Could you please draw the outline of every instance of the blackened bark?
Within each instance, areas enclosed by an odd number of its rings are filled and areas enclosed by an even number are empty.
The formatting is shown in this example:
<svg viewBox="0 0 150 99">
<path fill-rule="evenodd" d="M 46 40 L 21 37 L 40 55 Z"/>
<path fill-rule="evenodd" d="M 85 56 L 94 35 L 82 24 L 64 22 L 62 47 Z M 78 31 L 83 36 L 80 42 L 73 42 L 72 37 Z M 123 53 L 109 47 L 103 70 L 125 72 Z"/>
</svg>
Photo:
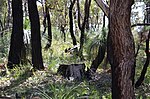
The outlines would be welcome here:
<svg viewBox="0 0 150 99">
<path fill-rule="evenodd" d="M 66 28 L 65 30 L 66 26 L 67 25 L 63 24 L 63 21 L 60 26 L 57 27 L 60 29 L 60 33 L 62 33 L 64 43 L 65 41 L 66 43 L 66 33 L 65 32 Z"/>
<path fill-rule="evenodd" d="M 150 31 L 149 29 L 148 39 L 147 37 L 146 42 L 146 47 L 145 51 L 147 59 L 146 57 L 146 61 L 142 70 L 141 74 L 139 78 L 135 84 L 135 88 L 139 87 L 142 83 L 144 81 L 145 75 L 147 71 L 147 69 L 149 65 L 150 58 L 149 47 Z M 146 13 L 147 11 L 145 19 L 144 24 L 141 25 L 146 25 L 146 24 L 149 25 L 150 21 L 150 2 L 147 2 L 146 7 Z M 141 38 L 142 40 L 142 35 Z M 142 41 L 141 39 L 141 41 L 140 44 Z M 147 23 L 145 23 L 145 22 L 146 22 Z M 136 25 L 135 24 L 135 26 L 136 26 Z M 140 48 L 140 47 L 139 46 L 139 48 Z"/>
<path fill-rule="evenodd" d="M 39 16 L 36 3 L 36 0 L 28 0 L 28 4 L 29 16 L 31 27 L 31 38 L 32 54 L 32 61 L 33 67 L 36 69 L 40 69 L 38 70 L 43 69 L 44 69 L 42 56 L 41 47 L 41 42 L 40 27 Z"/>
<path fill-rule="evenodd" d="M 49 9 L 45 3 L 46 7 L 45 5 L 46 11 L 46 15 L 48 27 L 48 42 L 46 46 L 45 45 L 45 49 L 47 49 L 51 47 L 52 41 L 52 36 L 51 23 L 49 11 Z"/>
<path fill-rule="evenodd" d="M 147 22 L 144 23 L 150 23 L 150 1 L 148 1 L 146 5 L 146 13 L 147 11 L 146 20 Z"/>
<path fill-rule="evenodd" d="M 1 26 L 0 31 L 1 31 L 0 36 L 3 37 L 4 31 L 4 27 L 2 21 L 0 19 L 0 28 Z"/>
<path fill-rule="evenodd" d="M 81 16 L 80 11 L 80 7 L 79 0 L 77 0 L 77 4 L 78 14 L 78 26 L 81 32 L 80 40 L 80 44 L 79 53 L 78 54 L 81 60 L 83 60 L 84 59 L 83 54 L 83 48 L 84 38 L 85 40 L 84 35 L 84 27 L 82 26 L 80 20 L 81 22 L 80 18 L 80 14 Z M 86 0 L 86 1 L 87 1 L 88 0 Z"/>
<path fill-rule="evenodd" d="M 69 79 L 69 77 L 72 77 L 76 80 L 82 80 L 84 78 L 85 74 L 85 64 L 84 63 L 82 64 L 68 64 L 70 65 L 66 64 L 61 64 L 58 69 L 57 72 L 57 73 L 62 75 L 64 77 Z"/>
<path fill-rule="evenodd" d="M 99 46 L 98 54 L 95 59 L 94 59 L 90 68 L 93 72 L 97 72 L 96 71 L 98 67 L 101 63 L 103 60 L 105 56 L 106 46 L 105 42 L 104 44 L 101 45 L 103 46 Z"/>
<path fill-rule="evenodd" d="M 80 43 L 79 54 L 78 54 L 81 60 L 84 60 L 83 51 L 83 47 L 85 39 L 84 29 L 81 30 Z"/>
<path fill-rule="evenodd" d="M 10 49 L 8 59 L 8 68 L 12 69 L 14 66 L 15 65 L 19 65 L 21 60 L 21 52 L 23 44 L 23 17 L 22 4 L 22 0 L 12 0 L 12 9 L 13 23 L 13 27 L 11 36 Z"/>
<path fill-rule="evenodd" d="M 43 22 L 44 30 L 42 34 L 43 36 L 45 34 L 47 26 L 46 28 L 46 18 L 47 20 L 46 14 L 44 14 L 44 18 Z"/>
<path fill-rule="evenodd" d="M 142 83 L 144 81 L 145 75 L 147 71 L 147 69 L 149 65 L 150 57 L 149 46 L 150 32 L 149 30 L 148 39 L 146 41 L 146 48 L 145 52 L 147 57 L 146 60 L 146 61 L 144 65 L 143 69 L 139 78 L 135 85 L 135 88 L 139 87 Z"/>
<path fill-rule="evenodd" d="M 65 28 L 66 26 L 62 24 L 64 23 L 61 23 L 60 28 L 60 32 L 63 33 L 64 41 L 65 43 L 66 41 L 66 37 Z"/>
<path fill-rule="evenodd" d="M 70 26 L 70 32 L 72 40 L 74 46 L 77 45 L 76 38 L 74 34 L 73 27 L 73 17 L 72 13 L 73 7 L 75 3 L 76 0 L 73 0 L 73 2 L 71 2 L 71 4 L 69 8 L 69 12 Z"/>
<path fill-rule="evenodd" d="M 99 45 L 98 55 L 96 57 L 93 61 L 91 67 L 89 68 L 93 71 L 91 72 L 96 72 L 96 71 L 98 67 L 101 63 L 103 60 L 105 56 L 106 48 L 106 38 L 105 25 L 105 14 L 103 17 L 103 21 L 102 34 L 102 38 L 101 45 Z"/>
<path fill-rule="evenodd" d="M 108 58 L 111 66 L 112 74 L 112 99 L 135 99 L 133 83 L 134 74 L 135 70 L 135 49 L 133 36 L 131 32 L 131 26 L 130 19 L 131 11 L 131 7 L 133 3 L 133 0 L 111 0 L 110 3 L 109 23 L 109 30 L 108 37 L 107 42 L 108 40 L 107 46 Z"/>
<path fill-rule="evenodd" d="M 82 61 L 84 59 L 83 52 L 83 46 L 85 39 L 85 32 L 84 34 L 85 30 L 85 26 L 87 21 L 89 17 L 89 13 L 90 9 L 91 0 L 87 0 L 85 1 L 84 10 L 85 14 L 84 15 L 84 19 L 81 26 L 80 20 L 81 22 L 80 17 L 80 9 L 79 0 L 77 0 L 78 16 L 78 26 L 81 32 L 80 41 L 79 55 L 79 56 Z"/>
<path fill-rule="evenodd" d="M 89 23 L 89 17 L 86 22 L 86 29 L 88 32 L 90 28 Z"/>
</svg>

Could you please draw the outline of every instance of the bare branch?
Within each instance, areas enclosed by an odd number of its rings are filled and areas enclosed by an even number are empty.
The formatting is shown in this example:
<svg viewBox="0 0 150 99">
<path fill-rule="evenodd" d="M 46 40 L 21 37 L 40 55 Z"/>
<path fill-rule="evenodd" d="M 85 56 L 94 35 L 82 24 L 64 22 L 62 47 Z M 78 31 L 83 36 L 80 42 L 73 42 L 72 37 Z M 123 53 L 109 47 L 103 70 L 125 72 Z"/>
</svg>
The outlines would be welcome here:
<svg viewBox="0 0 150 99">
<path fill-rule="evenodd" d="M 103 0 L 95 0 L 95 1 L 97 4 L 103 11 L 108 18 L 109 12 L 109 6 L 106 4 L 105 4 Z"/>
<path fill-rule="evenodd" d="M 150 23 L 139 23 L 131 25 L 131 27 L 140 26 L 150 26 Z"/>
</svg>

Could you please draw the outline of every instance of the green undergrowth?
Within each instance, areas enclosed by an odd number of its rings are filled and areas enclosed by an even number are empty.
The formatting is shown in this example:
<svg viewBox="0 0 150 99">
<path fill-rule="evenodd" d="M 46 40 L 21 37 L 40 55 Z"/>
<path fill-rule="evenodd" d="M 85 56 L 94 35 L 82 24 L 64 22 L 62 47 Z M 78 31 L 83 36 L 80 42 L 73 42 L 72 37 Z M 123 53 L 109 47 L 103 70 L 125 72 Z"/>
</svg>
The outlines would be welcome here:
<svg viewBox="0 0 150 99">
<path fill-rule="evenodd" d="M 19 67 L 17 67 L 11 70 L 6 69 L 0 69 L 0 96 L 6 96 L 16 98 L 16 95 L 22 99 L 31 99 L 35 97 L 37 97 L 40 99 L 111 99 L 111 74 L 109 73 L 104 72 L 102 68 L 103 63 L 99 67 L 98 72 L 94 75 L 93 80 L 88 80 L 84 79 L 84 80 L 79 82 L 68 80 L 59 75 L 56 75 L 57 70 L 60 64 L 68 64 L 81 63 L 85 63 L 86 67 L 90 67 L 92 60 L 92 59 L 91 55 L 96 56 L 95 54 L 97 51 L 97 47 L 98 43 L 95 47 L 95 44 L 93 40 L 95 34 L 90 34 L 86 35 L 86 38 L 84 46 L 84 52 L 85 60 L 83 61 L 79 61 L 81 60 L 77 57 L 69 53 L 65 53 L 65 49 L 66 49 L 73 46 L 71 42 L 71 38 L 67 32 L 66 34 L 67 35 L 66 42 L 63 41 L 63 36 L 59 34 L 59 32 L 55 30 L 55 32 L 53 29 L 53 39 L 51 48 L 47 50 L 44 49 L 45 46 L 47 42 L 46 36 L 42 36 L 42 50 L 43 62 L 45 67 L 45 71 L 32 71 L 32 67 L 31 64 L 23 65 Z M 150 67 L 148 67 L 148 68 L 145 79 L 143 83 L 139 88 L 135 90 L 136 99 L 150 99 Z M 1 56 L 0 63 L 8 63 L 7 62 L 8 53 L 9 45 L 9 38 L 10 34 L 6 35 L 3 39 L 0 40 L 0 58 Z M 145 62 L 146 58 L 144 52 L 144 45 L 143 45 L 140 50 L 136 60 L 136 69 L 135 82 L 139 78 L 140 74 Z M 93 51 L 89 57 L 89 50 L 91 45 L 94 48 Z M 31 60 L 31 53 L 28 57 L 29 60 Z M 79 37 L 77 37 L 77 42 L 79 42 Z M 107 67 L 110 68 L 110 66 Z M 6 64 L 5 65 L 6 68 Z"/>
<path fill-rule="evenodd" d="M 28 66 L 26 67 L 19 67 L 14 69 L 10 71 L 7 71 L 5 75 L 0 77 L 0 96 L 16 97 L 16 93 L 22 99 L 32 99 L 33 97 L 37 97 L 40 99 L 111 99 L 111 74 L 101 71 L 101 72 L 95 74 L 93 80 L 84 80 L 79 82 L 66 79 L 61 76 L 50 70 L 46 69 L 43 71 L 32 71 Z M 150 97 L 150 90 L 149 79 L 147 75 L 146 77 L 144 83 L 137 89 L 135 89 L 136 97 L 136 99 L 149 99 Z M 146 74 L 148 75 L 150 73 L 149 72 Z M 148 67 L 148 71 L 149 71 L 150 70 Z"/>
<path fill-rule="evenodd" d="M 0 89 L 0 96 L 4 96 L 15 97 L 16 94 L 23 99 L 29 99 L 35 97 L 40 97 L 40 99 L 83 99 L 87 98 L 92 99 L 99 99 L 100 97 L 103 99 L 111 99 L 110 88 L 110 82 L 109 80 L 105 82 L 104 78 L 102 83 L 95 81 L 90 81 L 84 80 L 80 82 L 74 81 L 69 80 L 65 79 L 59 75 L 57 75 L 53 72 L 49 70 L 39 71 L 32 71 L 28 68 L 21 67 L 23 68 L 16 68 L 8 72 L 0 81 L 1 86 Z M 103 77 L 105 75 L 101 75 L 102 79 Z"/>
</svg>

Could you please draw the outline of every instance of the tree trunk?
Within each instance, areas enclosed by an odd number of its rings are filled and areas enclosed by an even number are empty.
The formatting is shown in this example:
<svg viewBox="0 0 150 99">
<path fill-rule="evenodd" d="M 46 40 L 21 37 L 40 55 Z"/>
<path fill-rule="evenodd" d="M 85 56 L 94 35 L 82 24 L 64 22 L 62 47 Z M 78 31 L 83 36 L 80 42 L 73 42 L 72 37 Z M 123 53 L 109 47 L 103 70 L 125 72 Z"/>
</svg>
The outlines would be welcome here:
<svg viewBox="0 0 150 99">
<path fill-rule="evenodd" d="M 73 18 L 72 13 L 73 7 L 75 3 L 76 0 L 73 0 L 73 2 L 71 2 L 71 4 L 69 8 L 69 12 L 70 26 L 70 32 L 72 40 L 74 46 L 77 45 L 76 38 L 73 31 Z"/>
<path fill-rule="evenodd" d="M 146 10 L 147 14 L 146 19 L 147 22 L 145 23 L 150 23 L 150 1 L 148 1 L 146 5 Z"/>
<path fill-rule="evenodd" d="M 98 41 L 102 43 L 99 45 L 98 53 L 96 57 L 92 62 L 90 69 L 87 70 L 87 76 L 90 76 L 87 78 L 91 79 L 92 72 L 93 73 L 95 73 L 98 67 L 102 62 L 105 56 L 106 48 L 107 44 L 106 46 L 106 38 L 105 25 L 105 14 L 103 18 L 103 23 L 102 32 L 101 41 Z"/>
<path fill-rule="evenodd" d="M 94 59 L 90 68 L 93 72 L 97 72 L 96 71 L 98 67 L 101 63 L 103 60 L 105 56 L 106 48 L 106 37 L 105 24 L 105 13 L 103 17 L 103 22 L 102 33 L 101 40 L 102 38 L 101 45 L 99 45 L 98 55 L 96 56 L 95 61 Z"/>
<path fill-rule="evenodd" d="M 52 36 L 51 23 L 49 11 L 49 9 L 45 3 L 46 15 L 48 27 L 48 42 L 46 46 L 45 45 L 45 49 L 47 49 L 51 47 L 52 41 Z"/>
<path fill-rule="evenodd" d="M 133 3 L 133 0 L 111 0 L 110 3 L 109 23 L 109 27 L 108 40 L 108 47 L 107 45 L 108 51 L 108 58 L 111 66 L 112 74 L 112 99 L 133 99 L 135 98 L 134 93 L 133 81 L 134 77 L 135 67 L 135 49 L 133 36 L 131 32 L 131 25 L 130 21 L 131 7 Z"/>
<path fill-rule="evenodd" d="M 98 54 L 95 59 L 94 59 L 90 68 L 93 72 L 97 72 L 96 71 L 98 67 L 101 63 L 103 60 L 105 56 L 106 46 L 105 42 L 104 44 L 103 44 L 100 46 L 99 47 Z"/>
<path fill-rule="evenodd" d="M 146 41 L 146 50 L 145 50 L 147 58 L 142 71 L 140 77 L 136 83 L 135 86 L 135 88 L 139 87 L 142 83 L 144 81 L 145 75 L 147 71 L 148 65 L 149 67 L 150 58 L 149 45 L 150 34 L 150 30 L 149 29 L 148 39 Z"/>
<path fill-rule="evenodd" d="M 142 83 L 144 81 L 145 75 L 147 71 L 148 65 L 149 67 L 150 57 L 149 47 L 150 33 L 150 29 L 149 31 L 148 38 L 146 40 L 146 49 L 145 50 L 147 58 L 143 68 L 140 76 L 135 85 L 135 88 L 139 87 Z M 150 22 L 150 2 L 147 2 L 146 9 L 147 7 L 146 12 L 147 12 L 145 21 L 147 21 L 146 25 L 147 24 L 149 24 Z M 138 53 L 138 52 L 137 51 L 137 53 Z"/>
<path fill-rule="evenodd" d="M 79 55 L 80 59 L 83 60 L 84 59 L 83 52 L 83 47 L 85 39 L 85 32 L 84 34 L 85 30 L 85 26 L 87 21 L 88 21 L 90 8 L 91 0 L 87 0 L 85 1 L 84 10 L 84 19 L 81 26 L 80 20 L 81 22 L 80 17 L 80 9 L 79 0 L 77 0 L 78 16 L 78 26 L 81 32 L 80 41 Z"/>
<path fill-rule="evenodd" d="M 0 36 L 3 37 L 4 31 L 4 27 L 2 21 L 0 19 L 0 28 L 1 26 L 0 31 L 1 31 Z M 3 39 L 3 38 L 2 37 L 2 39 Z"/>
<path fill-rule="evenodd" d="M 15 65 L 19 65 L 21 60 L 21 52 L 23 44 L 23 17 L 22 4 L 22 0 L 12 0 L 12 9 L 13 23 L 13 27 L 11 36 L 10 49 L 8 59 L 8 68 L 12 69 L 14 66 Z"/>
<path fill-rule="evenodd" d="M 89 19 L 87 19 L 86 26 L 86 31 L 89 31 L 90 29 L 89 23 Z"/>
<path fill-rule="evenodd" d="M 32 54 L 32 61 L 33 67 L 36 69 L 40 69 L 38 70 L 43 69 L 44 69 L 42 56 L 41 47 L 41 42 L 40 27 L 39 16 L 36 3 L 36 0 L 28 0 L 28 1 L 29 17 L 31 25 L 31 38 Z"/>
</svg>

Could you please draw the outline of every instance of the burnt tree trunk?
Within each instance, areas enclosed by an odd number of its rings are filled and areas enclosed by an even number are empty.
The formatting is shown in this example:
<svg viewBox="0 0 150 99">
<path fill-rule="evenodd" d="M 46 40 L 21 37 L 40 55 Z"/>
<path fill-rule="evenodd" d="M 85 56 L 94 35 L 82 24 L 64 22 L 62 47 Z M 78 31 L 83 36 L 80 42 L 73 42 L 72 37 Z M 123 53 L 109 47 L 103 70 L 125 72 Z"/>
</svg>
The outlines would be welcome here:
<svg viewBox="0 0 150 99">
<path fill-rule="evenodd" d="M 99 46 L 98 54 L 94 60 L 92 62 L 90 69 L 87 69 L 86 73 L 87 79 L 92 79 L 92 74 L 95 73 L 98 67 L 101 63 L 103 60 L 105 56 L 106 46 L 106 44 L 102 44 L 102 46 Z"/>
<path fill-rule="evenodd" d="M 146 5 L 146 13 L 147 11 L 146 20 L 147 22 L 146 23 L 150 24 L 150 1 L 148 1 Z"/>
<path fill-rule="evenodd" d="M 98 67 L 101 63 L 103 60 L 105 56 L 106 47 L 106 43 L 105 43 L 100 46 L 99 47 L 98 54 L 94 60 L 93 60 L 90 68 L 93 72 L 97 72 L 96 71 Z"/>
<path fill-rule="evenodd" d="M 72 40 L 74 46 L 77 45 L 76 37 L 75 37 L 73 29 L 73 17 L 72 13 L 73 7 L 75 3 L 76 0 L 73 0 L 73 3 L 71 0 L 71 4 L 69 8 L 69 13 L 70 27 L 70 32 Z"/>
<path fill-rule="evenodd" d="M 66 78 L 70 79 L 70 77 L 72 77 L 76 80 L 82 80 L 84 78 L 85 74 L 85 64 L 84 63 L 82 64 L 61 64 L 58 69 L 57 72 L 59 74 Z"/>
<path fill-rule="evenodd" d="M 86 31 L 89 31 L 90 29 L 89 23 L 89 19 L 87 19 L 86 24 Z"/>
<path fill-rule="evenodd" d="M 134 1 L 132 0 L 111 0 L 110 3 L 109 23 L 109 28 L 107 49 L 108 53 L 108 58 L 111 66 L 112 74 L 112 99 L 135 99 L 133 83 L 135 68 L 135 49 L 133 36 L 131 32 L 131 26 L 130 19 L 131 11 L 131 7 Z"/>
<path fill-rule="evenodd" d="M 140 76 L 135 85 L 135 88 L 139 87 L 142 83 L 144 81 L 145 75 L 147 71 L 148 65 L 149 67 L 150 57 L 149 47 L 150 33 L 150 29 L 149 31 L 148 38 L 146 40 L 146 47 L 145 51 L 147 59 L 146 57 L 146 61 L 143 68 Z M 146 8 L 147 16 L 146 14 L 146 19 L 145 22 L 146 20 L 149 25 L 150 21 L 150 2 L 147 2 Z M 141 37 L 142 37 L 142 36 L 141 35 Z M 138 53 L 138 52 L 137 51 L 137 53 Z"/>
<path fill-rule="evenodd" d="M 0 19 L 0 29 L 1 33 L 0 31 L 0 36 L 3 37 L 4 31 L 4 27 L 2 21 Z M 3 38 L 2 37 L 2 39 L 3 39 Z"/>
<path fill-rule="evenodd" d="M 45 49 L 47 49 L 51 47 L 52 41 L 52 36 L 51 23 L 49 11 L 49 9 L 45 3 L 46 15 L 46 16 L 48 27 L 48 42 L 46 46 L 45 45 Z"/>
<path fill-rule="evenodd" d="M 28 0 L 28 2 L 29 16 L 31 27 L 31 38 L 32 54 L 32 62 L 34 69 L 37 69 L 41 70 L 39 69 L 44 69 L 42 56 L 41 47 L 41 42 L 40 27 L 39 16 L 36 3 L 36 0 Z"/>
<path fill-rule="evenodd" d="M 88 21 L 90 8 L 91 0 L 87 0 L 85 1 L 84 10 L 84 19 L 82 23 L 82 25 L 80 21 L 81 21 L 80 18 L 80 9 L 79 0 L 77 0 L 77 4 L 78 14 L 78 26 L 81 32 L 80 41 L 79 55 L 80 59 L 83 60 L 84 60 L 83 51 L 83 47 L 85 39 L 85 32 L 84 34 L 85 30 L 85 26 L 87 21 Z"/>
<path fill-rule="evenodd" d="M 22 4 L 22 0 L 12 0 L 12 9 L 13 23 L 13 27 L 11 36 L 10 49 L 8 59 L 8 68 L 12 69 L 14 66 L 15 65 L 19 65 L 21 61 L 21 52 L 23 44 L 23 15 Z"/>
<path fill-rule="evenodd" d="M 101 45 L 99 45 L 98 55 L 96 57 L 93 61 L 91 67 L 90 68 L 93 72 L 97 72 L 96 71 L 98 67 L 101 63 L 103 60 L 105 56 L 106 48 L 106 37 L 105 24 L 105 13 L 103 17 L 103 24 L 102 31 L 102 35 L 101 39 L 102 37 Z"/>
<path fill-rule="evenodd" d="M 140 86 L 144 80 L 146 72 L 147 72 L 147 69 L 149 65 L 150 59 L 149 45 L 150 33 L 150 32 L 149 30 L 148 39 L 146 41 L 146 50 L 145 50 L 147 58 L 146 57 L 146 61 L 144 65 L 143 69 L 139 78 L 135 85 L 136 88 Z"/>
</svg>

